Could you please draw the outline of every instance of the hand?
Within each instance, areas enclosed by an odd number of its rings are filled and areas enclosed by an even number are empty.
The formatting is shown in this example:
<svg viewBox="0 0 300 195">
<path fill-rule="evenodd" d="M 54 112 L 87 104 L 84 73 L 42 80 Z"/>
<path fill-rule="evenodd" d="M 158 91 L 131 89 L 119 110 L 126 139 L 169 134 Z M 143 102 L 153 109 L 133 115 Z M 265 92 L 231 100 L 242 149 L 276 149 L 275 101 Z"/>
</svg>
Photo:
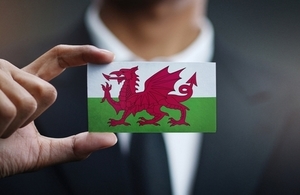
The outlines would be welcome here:
<svg viewBox="0 0 300 195">
<path fill-rule="evenodd" d="M 115 135 L 111 133 L 90 133 L 86 132 L 64 138 L 57 139 L 45 137 L 39 134 L 34 124 L 33 120 L 46 110 L 56 99 L 56 89 L 47 82 L 59 75 L 63 71 L 67 68 L 92 63 L 98 64 L 109 63 L 113 60 L 113 54 L 104 50 L 98 49 L 92 46 L 75 46 L 59 45 L 50 50 L 32 63 L 21 70 L 4 60 L 0 60 L 0 178 L 11 175 L 23 172 L 36 170 L 49 165 L 71 161 L 84 159 L 94 151 L 114 145 L 117 140 Z"/>
</svg>

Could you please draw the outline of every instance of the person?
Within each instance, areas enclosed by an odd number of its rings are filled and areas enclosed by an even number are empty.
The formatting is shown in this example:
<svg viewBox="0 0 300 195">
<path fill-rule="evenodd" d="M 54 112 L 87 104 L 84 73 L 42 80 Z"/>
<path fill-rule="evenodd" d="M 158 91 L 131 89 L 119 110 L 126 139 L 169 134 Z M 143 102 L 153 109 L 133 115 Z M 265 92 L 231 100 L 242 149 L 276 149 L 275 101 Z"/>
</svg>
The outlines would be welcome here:
<svg viewBox="0 0 300 195">
<path fill-rule="evenodd" d="M 58 75 L 68 67 L 83 65 L 89 62 L 104 63 L 109 63 L 113 58 L 113 53 L 98 49 L 92 46 L 71 46 L 61 45 L 55 47 L 21 70 L 5 60 L 0 60 L 0 123 L 0 157 L 0 178 L 9 176 L 26 171 L 32 171 L 47 166 L 68 161 L 81 160 L 85 158 L 93 151 L 111 146 L 116 142 L 116 137 L 111 133 L 83 133 L 62 139 L 56 139 L 44 137 L 40 135 L 35 126 L 33 121 L 55 101 L 56 97 L 56 91 L 54 87 L 47 82 Z"/>
<path fill-rule="evenodd" d="M 71 163 L 52 166 L 35 173 L 19 175 L 1 180 L 0 187 L 3 192 L 41 194 L 170 194 L 180 195 L 193 194 L 288 194 L 299 193 L 300 169 L 300 157 L 296 150 L 299 146 L 299 107 L 297 91 L 292 81 L 279 71 L 242 57 L 219 39 L 206 15 L 206 0 L 126 0 L 104 0 L 92 3 L 87 12 L 85 20 L 80 22 L 76 29 L 66 33 L 65 37 L 56 38 L 44 46 L 31 51 L 34 58 L 42 51 L 59 43 L 78 44 L 90 44 L 112 51 L 115 55 L 115 61 L 147 60 L 156 61 L 215 61 L 217 65 L 217 132 L 213 134 L 172 133 L 163 135 L 168 163 L 167 178 L 167 189 L 162 186 L 164 179 L 159 175 L 143 178 L 147 180 L 147 184 L 142 184 L 143 191 L 136 191 L 135 184 L 140 183 L 140 179 L 133 179 L 138 167 L 130 167 L 131 145 L 134 135 L 118 134 L 118 143 L 113 147 L 93 153 L 88 159 L 79 163 Z M 41 133 L 48 136 L 62 137 L 78 133 L 87 127 L 87 115 L 86 94 L 87 76 L 85 67 L 78 67 L 65 72 L 52 81 L 59 94 L 57 101 L 35 121 Z M 149 167 L 141 164 L 145 171 Z M 22 61 L 29 57 L 28 52 Z M 200 107 L 198 112 L 203 112 Z"/>
</svg>

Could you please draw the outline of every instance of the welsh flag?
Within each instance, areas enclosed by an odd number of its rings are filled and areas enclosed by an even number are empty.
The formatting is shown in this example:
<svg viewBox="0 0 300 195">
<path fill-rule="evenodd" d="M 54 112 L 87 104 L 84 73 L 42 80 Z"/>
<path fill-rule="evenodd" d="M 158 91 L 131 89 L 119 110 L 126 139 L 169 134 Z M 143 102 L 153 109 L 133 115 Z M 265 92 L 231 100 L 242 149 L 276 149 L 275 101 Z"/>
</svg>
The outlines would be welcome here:
<svg viewBox="0 0 300 195">
<path fill-rule="evenodd" d="M 114 62 L 107 65 L 88 65 L 88 117 L 89 131 L 94 132 L 211 132 L 216 132 L 216 68 L 215 63 L 175 62 Z"/>
</svg>

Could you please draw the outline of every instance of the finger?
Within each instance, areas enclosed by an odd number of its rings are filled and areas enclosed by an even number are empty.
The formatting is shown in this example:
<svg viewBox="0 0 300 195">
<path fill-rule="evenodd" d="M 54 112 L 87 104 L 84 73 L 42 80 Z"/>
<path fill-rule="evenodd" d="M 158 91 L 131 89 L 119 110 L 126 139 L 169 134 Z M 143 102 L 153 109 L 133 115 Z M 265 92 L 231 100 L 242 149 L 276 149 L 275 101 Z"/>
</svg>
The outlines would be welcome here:
<svg viewBox="0 0 300 195">
<path fill-rule="evenodd" d="M 3 71 L 0 71 L 0 76 L 1 80 L 0 84 L 0 88 L 2 91 L 11 102 L 13 104 L 14 108 L 10 105 L 8 105 L 11 113 L 7 113 L 12 117 L 15 116 L 9 125 L 0 135 L 0 137 L 5 138 L 9 136 L 25 122 L 35 111 L 37 107 L 37 104 L 35 100 L 31 95 L 29 92 L 28 92 L 21 86 L 16 82 L 15 82 L 11 76 Z"/>
<path fill-rule="evenodd" d="M 80 46 L 60 45 L 53 48 L 40 57 L 29 65 L 23 68 L 25 71 L 35 75 L 47 81 L 48 81 L 59 75 L 65 68 L 83 65 L 88 63 L 101 64 L 105 64 L 109 63 L 113 60 L 114 54 L 106 50 L 100 49 L 90 45 Z"/>
<path fill-rule="evenodd" d="M 56 99 L 57 95 L 56 89 L 50 84 L 47 82 L 41 79 L 22 70 L 18 69 L 11 70 L 12 78 L 24 88 L 33 96 L 37 103 L 37 108 L 33 114 L 26 120 L 22 126 L 26 125 L 35 119 L 42 113 L 50 106 L 53 104 Z"/>
<path fill-rule="evenodd" d="M 41 152 L 39 158 L 43 162 L 38 162 L 42 167 L 51 165 L 61 163 L 72 161 L 82 160 L 88 157 L 92 152 L 109 147 L 113 146 L 117 141 L 116 136 L 112 133 L 92 133 L 84 132 L 70 137 L 57 139 L 53 138 L 46 138 L 48 143 L 50 154 L 44 146 L 43 151 L 46 151 L 46 152 Z"/>
<path fill-rule="evenodd" d="M 4 94 L 2 90 L 0 90 L 0 120 L 0 135 L 2 135 L 4 131 L 8 128 L 9 125 L 13 120 L 16 115 L 17 112 L 15 107 L 14 105 L 6 95 Z"/>
</svg>

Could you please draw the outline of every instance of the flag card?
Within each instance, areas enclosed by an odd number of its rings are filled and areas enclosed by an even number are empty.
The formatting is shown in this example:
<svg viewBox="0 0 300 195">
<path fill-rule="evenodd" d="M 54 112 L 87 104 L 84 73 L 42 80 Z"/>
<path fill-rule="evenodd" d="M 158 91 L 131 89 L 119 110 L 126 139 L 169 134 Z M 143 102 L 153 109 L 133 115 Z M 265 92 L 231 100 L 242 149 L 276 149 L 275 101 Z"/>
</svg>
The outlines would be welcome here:
<svg viewBox="0 0 300 195">
<path fill-rule="evenodd" d="M 115 62 L 105 65 L 88 64 L 88 95 L 87 99 L 88 105 L 88 123 L 90 132 L 130 132 L 134 133 L 157 132 L 207 132 L 211 133 L 216 132 L 216 67 L 215 63 L 209 62 L 202 63 L 196 62 Z"/>
</svg>

